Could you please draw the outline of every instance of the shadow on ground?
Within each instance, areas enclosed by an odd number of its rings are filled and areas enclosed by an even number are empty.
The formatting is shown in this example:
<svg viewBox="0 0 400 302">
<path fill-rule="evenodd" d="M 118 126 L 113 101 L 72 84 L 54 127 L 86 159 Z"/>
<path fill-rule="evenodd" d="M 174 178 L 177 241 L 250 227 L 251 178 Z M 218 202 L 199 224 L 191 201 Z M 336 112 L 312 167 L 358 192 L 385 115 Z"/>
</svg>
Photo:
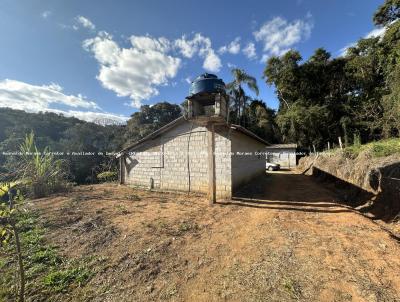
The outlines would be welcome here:
<svg viewBox="0 0 400 302">
<path fill-rule="evenodd" d="M 348 212 L 352 210 L 341 207 L 338 203 L 336 196 L 329 190 L 320 185 L 311 177 L 299 174 L 295 174 L 290 171 L 282 171 L 278 172 L 269 172 L 259 177 L 243 187 L 235 193 L 232 201 L 220 202 L 218 204 L 227 205 L 234 205 L 248 207 L 285 210 L 295 211 L 312 212 L 337 213 Z"/>
</svg>

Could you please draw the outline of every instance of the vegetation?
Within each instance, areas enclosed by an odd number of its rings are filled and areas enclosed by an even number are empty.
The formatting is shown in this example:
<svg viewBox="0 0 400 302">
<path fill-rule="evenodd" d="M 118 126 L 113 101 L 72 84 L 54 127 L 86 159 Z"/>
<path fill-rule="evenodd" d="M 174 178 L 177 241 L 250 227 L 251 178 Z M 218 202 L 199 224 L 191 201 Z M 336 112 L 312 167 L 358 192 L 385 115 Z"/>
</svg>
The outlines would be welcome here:
<svg viewBox="0 0 400 302">
<path fill-rule="evenodd" d="M 391 139 L 387 139 L 368 143 L 363 145 L 359 144 L 355 144 L 344 148 L 344 152 L 350 156 L 350 157 L 354 157 L 358 156 L 361 152 L 365 152 L 369 153 L 372 157 L 382 157 L 389 156 L 393 154 L 400 153 L 400 138 L 393 138 Z"/>
<path fill-rule="evenodd" d="M 259 89 L 255 78 L 249 75 L 243 70 L 235 68 L 232 69 L 233 81 L 227 84 L 228 93 L 233 101 L 231 108 L 231 120 L 238 124 L 245 123 L 246 117 L 245 111 L 247 107 L 248 103 L 251 99 L 246 95 L 244 90 L 242 86 L 245 85 L 252 91 L 259 95 Z"/>
<path fill-rule="evenodd" d="M 116 171 L 104 171 L 106 172 L 102 172 L 97 175 L 97 179 L 101 182 L 107 182 L 116 181 L 118 177 L 118 175 Z"/>
<path fill-rule="evenodd" d="M 359 137 L 363 143 L 384 138 L 396 137 L 400 136 L 400 100 L 399 96 L 400 78 L 400 38 L 399 33 L 400 25 L 398 21 L 400 8 L 400 0 L 387 0 L 378 10 L 373 18 L 376 25 L 387 27 L 383 37 L 375 37 L 359 40 L 355 46 L 349 48 L 344 56 L 334 58 L 324 49 L 318 48 L 308 60 L 303 61 L 299 52 L 292 50 L 280 57 L 272 57 L 268 60 L 264 75 L 267 84 L 275 86 L 277 95 L 280 103 L 276 119 L 283 141 L 290 142 L 295 142 L 304 147 L 310 147 L 314 145 L 321 150 L 328 142 L 335 143 L 339 136 L 343 138 L 345 145 L 350 146 L 353 137 Z"/>
<path fill-rule="evenodd" d="M 251 97 L 247 92 L 258 94 L 258 85 L 256 79 L 245 71 L 237 68 L 232 70 L 232 80 L 227 85 L 227 91 L 230 97 L 230 122 L 243 125 L 271 143 L 297 143 L 300 147 L 321 150 L 325 148 L 329 142 L 331 147 L 337 146 L 339 136 L 347 148 L 356 143 L 366 143 L 382 139 L 396 138 L 400 136 L 400 26 L 400 0 L 387 0 L 377 10 L 373 18 L 376 26 L 385 27 L 385 33 L 380 37 L 361 39 L 342 56 L 334 57 L 323 48 L 318 48 L 310 58 L 304 60 L 298 51 L 291 50 L 279 57 L 272 57 L 268 60 L 263 75 L 267 84 L 275 87 L 280 106 L 277 111 L 268 108 L 263 100 Z M 126 125 L 108 125 L 104 126 L 58 115 L 54 113 L 40 113 L 36 114 L 10 109 L 0 109 L 0 173 L 8 173 L 17 170 L 19 161 L 23 160 L 20 155 L 6 152 L 18 151 L 27 134 L 35 133 L 35 141 L 38 150 L 61 152 L 59 154 L 36 157 L 37 164 L 47 171 L 64 168 L 71 181 L 79 184 L 92 183 L 108 180 L 97 176 L 104 172 L 117 170 L 117 164 L 112 154 L 127 146 L 181 116 L 185 104 L 179 105 L 162 102 L 152 106 L 146 105 L 142 106 L 139 111 L 132 114 Z M 37 195 L 43 195 L 47 192 L 40 193 L 41 178 L 48 176 L 30 174 L 30 180 L 38 182 Z M 45 168 L 49 159 L 55 166 Z"/>
<path fill-rule="evenodd" d="M 14 183 L 0 184 L 0 198 L 8 195 L 8 204 L 0 203 L 0 235 L 1 245 L 7 246 L 9 243 L 9 239 L 13 236 L 15 240 L 14 245 L 14 254 L 16 255 L 18 266 L 18 276 L 19 280 L 18 299 L 19 302 L 23 302 L 25 299 L 25 273 L 23 261 L 23 257 L 21 247 L 20 234 L 19 229 L 17 225 L 18 220 L 16 218 L 18 214 L 18 207 L 15 207 L 22 203 L 22 197 L 19 192 L 14 198 L 12 189 L 18 184 L 15 181 Z"/>
<path fill-rule="evenodd" d="M 17 178 L 23 180 L 30 190 L 33 197 L 38 198 L 43 197 L 55 192 L 64 191 L 69 187 L 67 180 L 68 175 L 63 161 L 59 159 L 55 159 L 53 155 L 48 148 L 45 148 L 43 152 L 40 152 L 34 142 L 34 134 L 32 133 L 26 137 L 24 142 L 20 145 L 21 159 L 17 162 L 16 175 Z"/>
<path fill-rule="evenodd" d="M 44 235 L 47 231 L 40 222 L 36 213 L 25 209 L 25 211 L 18 211 L 15 217 L 20 236 L 26 282 L 26 297 L 33 301 L 37 298 L 46 299 L 45 297 L 55 293 L 65 291 L 72 287 L 78 287 L 84 285 L 93 275 L 92 265 L 96 259 L 88 258 L 69 260 L 59 255 L 56 248 L 45 242 Z M 14 252 L 15 248 L 15 241 L 9 241 L 9 245 L 4 245 L 0 251 L 1 258 L 0 265 L 0 301 L 14 301 L 18 299 L 17 291 L 20 286 L 17 287 L 15 283 L 15 267 L 18 262 Z"/>
</svg>

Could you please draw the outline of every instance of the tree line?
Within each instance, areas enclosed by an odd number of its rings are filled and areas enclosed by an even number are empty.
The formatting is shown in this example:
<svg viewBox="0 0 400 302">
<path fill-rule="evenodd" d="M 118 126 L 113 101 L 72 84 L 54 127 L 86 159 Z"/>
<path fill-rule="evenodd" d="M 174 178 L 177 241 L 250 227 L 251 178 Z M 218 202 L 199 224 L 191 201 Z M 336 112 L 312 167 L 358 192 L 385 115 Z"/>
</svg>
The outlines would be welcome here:
<svg viewBox="0 0 400 302">
<path fill-rule="evenodd" d="M 298 51 L 292 50 L 280 57 L 271 57 L 267 62 L 264 72 L 264 78 L 267 84 L 275 87 L 279 105 L 275 121 L 278 126 L 281 138 L 284 142 L 297 142 L 300 146 L 307 147 L 314 145 L 322 149 L 328 141 L 335 142 L 338 137 L 343 137 L 346 145 L 358 140 L 364 143 L 375 140 L 392 137 L 398 137 L 400 133 L 400 67 L 399 63 L 400 53 L 400 25 L 398 21 L 400 14 L 400 0 L 387 0 L 375 13 L 373 19 L 375 25 L 385 29 L 383 36 L 360 39 L 354 46 L 348 48 L 345 55 L 334 58 L 323 48 L 316 49 L 313 55 L 304 61 Z"/>
</svg>

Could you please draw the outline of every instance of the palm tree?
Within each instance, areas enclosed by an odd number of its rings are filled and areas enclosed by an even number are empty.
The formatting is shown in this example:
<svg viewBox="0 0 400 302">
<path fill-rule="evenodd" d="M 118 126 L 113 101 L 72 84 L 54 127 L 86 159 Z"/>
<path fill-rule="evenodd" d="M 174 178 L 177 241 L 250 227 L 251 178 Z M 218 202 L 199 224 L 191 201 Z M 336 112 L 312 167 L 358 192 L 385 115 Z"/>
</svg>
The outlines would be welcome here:
<svg viewBox="0 0 400 302">
<path fill-rule="evenodd" d="M 246 95 L 244 90 L 242 86 L 245 85 L 257 95 L 259 94 L 259 91 L 256 79 L 248 74 L 242 69 L 235 68 L 231 71 L 234 79 L 232 82 L 227 84 L 227 88 L 230 95 L 234 100 L 234 107 L 236 108 L 237 114 L 236 120 L 240 122 L 241 116 L 245 111 L 246 106 L 249 99 Z"/>
</svg>

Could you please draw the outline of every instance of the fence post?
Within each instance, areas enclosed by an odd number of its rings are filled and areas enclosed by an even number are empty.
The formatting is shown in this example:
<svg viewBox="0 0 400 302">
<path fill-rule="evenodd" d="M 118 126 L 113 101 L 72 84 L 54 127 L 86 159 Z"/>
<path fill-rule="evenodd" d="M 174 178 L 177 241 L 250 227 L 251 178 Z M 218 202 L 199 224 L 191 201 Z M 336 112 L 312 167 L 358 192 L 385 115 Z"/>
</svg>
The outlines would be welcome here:
<svg viewBox="0 0 400 302">
<path fill-rule="evenodd" d="M 341 137 L 338 137 L 339 145 L 340 145 L 340 149 L 343 150 L 343 145 L 342 144 Z"/>
</svg>

